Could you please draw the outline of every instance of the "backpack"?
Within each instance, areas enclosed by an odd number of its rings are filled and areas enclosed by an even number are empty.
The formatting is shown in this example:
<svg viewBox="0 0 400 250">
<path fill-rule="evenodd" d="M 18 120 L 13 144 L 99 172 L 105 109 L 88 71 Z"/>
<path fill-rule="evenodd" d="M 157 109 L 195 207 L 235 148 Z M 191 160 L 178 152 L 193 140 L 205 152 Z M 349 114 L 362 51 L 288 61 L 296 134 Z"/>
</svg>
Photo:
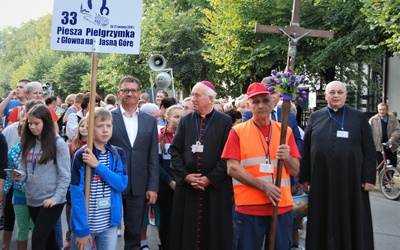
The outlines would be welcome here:
<svg viewBox="0 0 400 250">
<path fill-rule="evenodd" d="M 76 112 L 75 112 L 76 114 L 79 110 L 73 105 L 69 107 L 62 113 L 62 115 L 58 118 L 57 123 L 59 129 L 59 133 L 62 138 L 63 138 L 65 142 L 66 140 L 67 142 L 68 138 L 66 135 L 66 131 L 67 121 L 64 123 L 62 122 L 64 117 L 64 116 L 69 109 L 74 108 Z M 79 116 L 78 119 L 78 124 L 81 118 Z"/>
<path fill-rule="evenodd" d="M 59 129 L 59 133 L 62 138 L 63 136 L 64 141 L 65 139 L 65 133 L 66 121 L 64 124 L 62 121 L 64 116 L 66 112 L 63 112 L 61 116 L 58 118 L 57 123 Z"/>
<path fill-rule="evenodd" d="M 55 141 L 55 145 L 56 151 L 55 151 L 57 154 L 57 143 L 58 139 L 61 139 L 62 137 L 56 135 Z M 57 155 L 56 153 L 55 155 L 55 159 L 54 157 L 53 161 L 56 166 L 57 162 L 57 157 L 56 159 Z"/>
</svg>

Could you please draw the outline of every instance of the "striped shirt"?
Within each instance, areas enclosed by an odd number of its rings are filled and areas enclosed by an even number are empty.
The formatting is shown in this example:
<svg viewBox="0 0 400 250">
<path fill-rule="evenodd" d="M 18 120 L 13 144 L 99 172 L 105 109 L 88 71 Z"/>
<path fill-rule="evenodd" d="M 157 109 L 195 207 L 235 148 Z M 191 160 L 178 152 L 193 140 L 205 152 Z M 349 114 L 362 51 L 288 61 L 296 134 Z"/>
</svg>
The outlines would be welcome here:
<svg viewBox="0 0 400 250">
<path fill-rule="evenodd" d="M 96 173 L 95 173 L 90 185 L 89 213 L 88 221 L 91 233 L 99 233 L 105 231 L 111 227 L 110 223 L 111 219 L 111 189 L 110 185 L 103 181 L 101 177 Z M 105 153 L 101 152 L 99 156 L 98 160 L 106 166 L 109 167 L 110 152 L 106 151 Z M 107 198 L 110 205 L 104 208 L 98 207 L 98 202 Z"/>
</svg>

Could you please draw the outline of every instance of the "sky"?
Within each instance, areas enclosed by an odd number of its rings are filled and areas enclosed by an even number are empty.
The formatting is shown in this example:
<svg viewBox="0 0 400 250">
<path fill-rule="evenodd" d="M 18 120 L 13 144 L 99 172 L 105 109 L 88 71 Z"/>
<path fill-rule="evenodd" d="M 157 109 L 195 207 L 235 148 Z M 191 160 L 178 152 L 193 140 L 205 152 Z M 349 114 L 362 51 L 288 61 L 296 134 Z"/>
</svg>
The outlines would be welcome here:
<svg viewBox="0 0 400 250">
<path fill-rule="evenodd" d="M 53 0 L 19 0 L 15 1 L 5 0 L 0 0 L 0 4 L 2 7 L 0 18 L 0 29 L 6 26 L 13 26 L 18 27 L 24 22 L 26 22 L 32 19 L 35 20 L 42 16 L 53 12 Z"/>
</svg>

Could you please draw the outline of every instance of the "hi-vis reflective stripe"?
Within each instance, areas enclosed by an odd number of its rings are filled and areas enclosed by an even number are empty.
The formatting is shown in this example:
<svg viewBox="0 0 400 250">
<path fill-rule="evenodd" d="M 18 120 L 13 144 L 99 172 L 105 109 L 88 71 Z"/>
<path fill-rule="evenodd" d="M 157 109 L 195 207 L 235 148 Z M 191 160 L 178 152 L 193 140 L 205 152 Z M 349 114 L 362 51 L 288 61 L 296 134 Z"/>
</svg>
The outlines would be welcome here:
<svg viewBox="0 0 400 250">
<path fill-rule="evenodd" d="M 241 166 L 245 167 L 249 166 L 253 166 L 254 165 L 266 163 L 266 158 L 264 157 L 256 157 L 254 158 L 249 158 L 240 162 Z M 276 160 L 270 160 L 272 165 L 277 166 L 278 162 L 278 160 L 274 159 Z"/>
<path fill-rule="evenodd" d="M 275 183 L 271 176 L 261 176 L 257 178 L 265 182 L 274 183 Z M 290 179 L 281 179 L 281 187 L 286 186 L 291 186 Z M 232 177 L 232 182 L 233 186 L 234 186 L 245 185 L 240 182 L 233 178 Z"/>
</svg>

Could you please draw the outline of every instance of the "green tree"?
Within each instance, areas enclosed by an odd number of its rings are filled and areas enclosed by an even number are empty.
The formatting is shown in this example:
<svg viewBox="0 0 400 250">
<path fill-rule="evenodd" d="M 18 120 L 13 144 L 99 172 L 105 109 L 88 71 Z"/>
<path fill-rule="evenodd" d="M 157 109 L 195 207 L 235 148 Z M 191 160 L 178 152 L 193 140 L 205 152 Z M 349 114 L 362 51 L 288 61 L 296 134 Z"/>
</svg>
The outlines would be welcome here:
<svg viewBox="0 0 400 250">
<path fill-rule="evenodd" d="M 200 38 L 203 36 L 204 31 L 203 27 L 199 24 L 199 20 L 203 15 L 197 8 L 206 6 L 206 1 L 174 1 L 144 0 L 140 55 L 112 55 L 99 61 L 99 83 L 102 87 L 116 89 L 121 76 L 126 75 L 135 75 L 141 80 L 142 88 L 151 87 L 154 82 L 155 73 L 152 74 L 152 79 L 150 79 L 150 69 L 148 63 L 149 58 L 154 54 L 160 54 L 164 56 L 167 61 L 166 68 L 172 68 L 175 88 L 181 90 L 187 95 L 191 88 L 196 82 L 207 78 L 212 80 L 213 74 L 213 66 L 204 60 L 201 53 L 204 49 L 204 45 Z"/>
<path fill-rule="evenodd" d="M 251 82 L 258 81 L 270 74 L 270 69 L 277 68 L 283 70 L 286 64 L 288 45 L 287 36 L 276 34 L 254 34 L 254 28 L 256 23 L 279 26 L 286 26 L 290 24 L 293 4 L 292 0 L 279 1 L 243 0 L 210 0 L 211 8 L 205 9 L 206 18 L 203 23 L 207 30 L 207 34 L 203 42 L 208 46 L 203 54 L 207 61 L 216 63 L 219 67 L 217 72 L 226 74 L 225 83 L 234 94 L 243 93 Z M 334 0 L 330 1 L 302 1 L 300 25 L 309 29 L 334 30 L 336 35 L 333 40 L 305 37 L 300 40 L 297 47 L 298 52 L 296 56 L 296 72 L 306 73 L 313 80 L 312 85 L 318 89 L 328 82 L 337 79 L 345 81 L 357 88 L 363 83 L 366 76 L 359 66 L 364 63 L 372 65 L 376 71 L 380 69 L 378 63 L 384 54 L 384 50 L 365 50 L 358 46 L 365 44 L 369 44 L 382 38 L 382 32 L 378 30 L 370 30 L 366 24 L 365 17 L 360 11 L 361 3 L 356 0 Z"/>
<path fill-rule="evenodd" d="M 25 57 L 28 53 L 27 43 L 32 40 L 35 36 L 35 24 L 34 20 L 29 22 L 25 23 L 19 28 L 11 27 L 6 27 L 0 30 L 0 85 L 2 94 L 5 94 L 5 92 L 15 87 L 16 84 L 19 79 L 13 76 L 18 68 L 19 67 L 24 64 Z M 27 78 L 25 76 L 20 78 Z"/>
<path fill-rule="evenodd" d="M 45 77 L 48 82 L 53 82 L 53 88 L 58 95 L 65 96 L 71 93 L 75 93 L 90 90 L 82 88 L 83 85 L 82 80 L 82 76 L 86 75 L 90 72 L 91 68 L 91 61 L 90 56 L 84 53 L 75 53 L 69 56 L 61 58 L 58 62 L 50 71 Z"/>
<path fill-rule="evenodd" d="M 219 95 L 237 96 L 246 91 L 248 84 L 257 81 L 270 74 L 270 69 L 285 69 L 288 46 L 288 39 L 283 35 L 254 33 L 255 23 L 282 26 L 290 25 L 293 0 L 188 0 L 167 1 L 161 0 L 145 0 L 143 6 L 143 16 L 140 55 L 99 54 L 97 81 L 98 86 L 107 93 L 116 93 L 120 78 L 125 75 L 135 75 L 141 80 L 143 88 L 150 87 L 152 82 L 148 60 L 152 54 L 161 54 L 167 59 L 167 68 L 173 68 L 175 88 L 184 91 L 186 96 L 196 81 L 205 79 L 210 80 L 215 84 Z M 360 10 L 365 4 L 357 0 L 334 0 L 328 1 L 308 0 L 302 2 L 300 26 L 312 29 L 335 30 L 334 40 L 304 37 L 299 41 L 296 59 L 296 72 L 307 73 L 315 89 L 319 89 L 330 80 L 337 79 L 347 82 L 358 89 L 368 79 L 360 65 L 367 64 L 373 67 L 374 72 L 380 70 L 379 61 L 387 54 L 385 46 L 380 43 L 389 37 L 380 26 L 371 30 L 364 14 Z M 50 40 L 51 14 L 35 21 L 31 21 L 18 28 L 8 27 L 0 31 L 0 93 L 5 91 L 20 78 L 30 77 L 34 80 L 56 82 L 56 94 L 65 94 L 69 91 L 76 92 L 88 89 L 90 78 L 90 56 L 72 52 L 50 51 Z M 58 84 L 71 84 L 75 87 L 57 88 Z M 369 46 L 378 43 L 382 46 Z"/>
<path fill-rule="evenodd" d="M 367 16 L 367 20 L 370 24 L 371 30 L 379 27 L 384 29 L 384 31 L 387 36 L 385 40 L 375 45 L 379 45 L 380 46 L 385 45 L 391 52 L 396 53 L 400 52 L 400 1 L 396 0 L 383 0 L 379 1 L 369 0 L 360 0 L 364 5 L 361 11 Z"/>
<path fill-rule="evenodd" d="M 383 39 L 383 32 L 379 29 L 372 30 L 368 28 L 365 16 L 360 10 L 362 6 L 361 2 L 357 0 L 334 0 L 330 1 L 308 1 L 304 3 L 302 10 L 302 26 L 313 29 L 333 30 L 335 32 L 333 40 L 309 38 L 299 44 L 299 50 L 301 54 L 299 64 L 305 66 L 299 68 L 315 79 L 314 87 L 319 90 L 327 83 L 333 80 L 340 80 L 347 83 L 348 89 L 360 91 L 367 83 L 371 81 L 370 76 L 365 74 L 363 70 L 363 65 L 368 65 L 372 67 L 373 71 L 380 72 L 381 68 L 380 62 L 385 55 L 385 49 L 381 48 L 373 50 L 369 49 L 363 49 L 363 45 L 372 44 Z"/>
<path fill-rule="evenodd" d="M 288 20 L 291 10 L 290 1 L 232 0 L 210 0 L 211 7 L 203 10 L 206 16 L 202 21 L 207 32 L 203 40 L 206 46 L 202 56 L 210 63 L 215 63 L 218 67 L 217 72 L 221 74 L 221 80 L 233 96 L 238 96 L 246 90 L 248 85 L 256 81 L 260 81 L 264 76 L 268 75 L 272 68 L 280 67 L 283 68 L 286 56 L 287 43 L 285 39 L 278 35 L 255 34 L 254 30 L 255 24 L 258 22 L 271 25 L 288 24 Z"/>
<path fill-rule="evenodd" d="M 49 71 L 58 61 L 62 54 L 66 52 L 56 52 L 50 50 L 50 43 L 51 15 L 49 14 L 42 17 L 37 20 L 33 20 L 22 24 L 20 28 L 8 27 L 0 30 L 0 84 L 3 92 L 14 88 L 19 79 L 26 78 L 36 81 L 46 81 L 45 76 Z"/>
<path fill-rule="evenodd" d="M 138 59 L 140 57 L 137 55 L 111 54 L 109 55 L 105 55 L 101 58 L 99 58 L 98 62 L 97 85 L 99 88 L 104 89 L 105 94 L 108 93 L 113 93 L 115 94 L 119 86 L 119 82 L 123 76 L 131 75 L 137 77 L 141 82 L 141 87 L 144 88 L 149 87 L 145 80 L 148 76 L 147 74 L 143 74 L 141 68 L 144 63 L 140 63 Z M 84 79 L 88 80 L 90 79 L 90 75 L 86 75 Z M 90 81 L 86 81 L 87 83 Z"/>
</svg>

